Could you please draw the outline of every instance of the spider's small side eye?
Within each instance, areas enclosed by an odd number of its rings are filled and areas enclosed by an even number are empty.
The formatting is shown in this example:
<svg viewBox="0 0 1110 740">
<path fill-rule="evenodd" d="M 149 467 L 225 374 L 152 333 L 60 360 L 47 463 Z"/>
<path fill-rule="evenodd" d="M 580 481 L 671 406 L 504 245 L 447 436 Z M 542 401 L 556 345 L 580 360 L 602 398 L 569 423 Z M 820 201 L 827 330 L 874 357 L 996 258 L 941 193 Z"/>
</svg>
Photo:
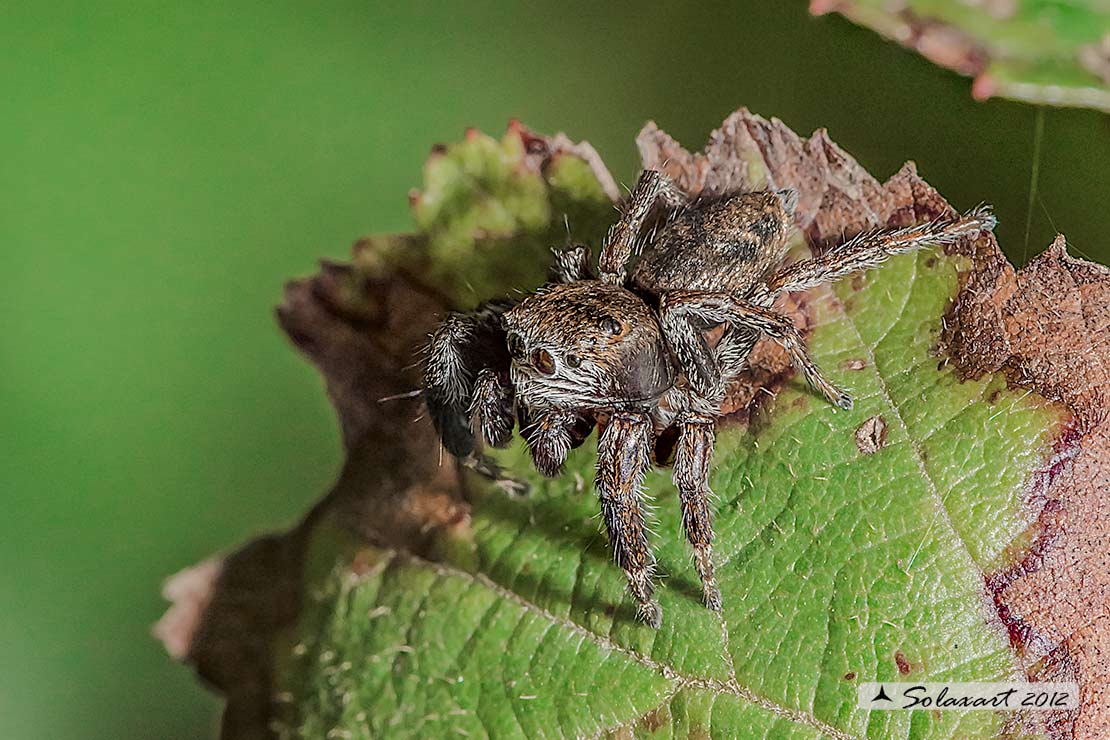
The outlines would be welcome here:
<svg viewBox="0 0 1110 740">
<path fill-rule="evenodd" d="M 526 349 L 525 344 L 521 336 L 514 332 L 507 335 L 507 346 L 511 356 L 516 359 L 523 359 L 526 353 Z"/>
<path fill-rule="evenodd" d="M 541 374 L 549 376 L 554 374 L 556 369 L 554 359 L 550 353 L 545 350 L 539 349 L 534 351 L 531 356 L 531 360 L 533 365 Z"/>
<path fill-rule="evenodd" d="M 620 336 L 624 331 L 624 326 L 618 321 L 611 317 L 605 317 L 599 321 L 599 329 L 610 336 Z"/>
<path fill-rule="evenodd" d="M 581 360 L 576 354 L 570 353 L 565 356 L 564 361 L 567 366 L 573 369 L 575 369 L 581 366 Z"/>
</svg>

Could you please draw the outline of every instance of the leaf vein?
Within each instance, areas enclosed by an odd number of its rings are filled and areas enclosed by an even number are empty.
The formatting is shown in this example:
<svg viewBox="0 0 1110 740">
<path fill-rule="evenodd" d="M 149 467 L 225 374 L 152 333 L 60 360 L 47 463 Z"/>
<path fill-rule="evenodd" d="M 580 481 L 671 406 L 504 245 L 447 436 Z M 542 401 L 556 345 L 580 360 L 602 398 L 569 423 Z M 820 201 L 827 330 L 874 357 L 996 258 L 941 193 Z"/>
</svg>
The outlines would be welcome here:
<svg viewBox="0 0 1110 740">
<path fill-rule="evenodd" d="M 894 402 L 890 390 L 872 347 L 865 341 L 856 321 L 847 311 L 843 311 L 844 316 L 867 356 L 885 402 L 891 410 L 894 419 L 905 434 L 914 460 L 937 506 L 938 517 L 931 521 L 924 537 L 927 538 L 937 520 L 946 525 L 959 545 L 971 566 L 980 577 L 979 583 L 985 583 L 986 573 L 973 556 L 967 544 L 952 520 L 946 505 L 945 497 L 941 494 L 926 465 L 923 451 L 918 441 L 914 438 L 900 409 Z M 916 259 L 914 265 L 914 276 L 918 272 Z M 913 566 L 911 561 L 907 566 L 907 572 Z M 1011 652 L 1011 658 L 1016 662 L 1016 656 Z M 994 614 L 994 619 L 998 621 L 998 615 Z"/>
<path fill-rule="evenodd" d="M 689 687 L 706 691 L 715 697 L 731 695 L 761 708 L 777 717 L 784 718 L 839 740 L 859 740 L 805 711 L 784 706 L 754 692 L 737 681 L 685 675 L 641 653 L 623 646 L 612 639 L 589 630 L 573 621 L 555 614 L 498 583 L 482 573 L 471 573 L 446 564 L 430 561 L 408 553 L 393 551 L 393 558 L 404 560 L 419 567 L 427 568 L 444 577 L 456 577 L 475 582 L 491 590 L 524 610 L 583 636 L 604 652 L 618 654 L 655 671 L 680 687 Z M 516 704 L 511 702 L 515 718 Z M 517 629 L 523 624 L 523 619 L 518 622 Z"/>
</svg>

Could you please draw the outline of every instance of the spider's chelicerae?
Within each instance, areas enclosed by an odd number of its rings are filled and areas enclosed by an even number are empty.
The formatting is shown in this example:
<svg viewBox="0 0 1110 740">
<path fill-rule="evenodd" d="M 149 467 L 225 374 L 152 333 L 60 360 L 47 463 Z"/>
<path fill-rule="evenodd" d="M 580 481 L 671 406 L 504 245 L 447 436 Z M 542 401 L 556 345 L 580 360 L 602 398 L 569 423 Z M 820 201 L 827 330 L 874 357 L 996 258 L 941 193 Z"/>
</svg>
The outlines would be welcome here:
<svg viewBox="0 0 1110 740">
<path fill-rule="evenodd" d="M 653 596 L 653 557 L 646 534 L 641 484 L 660 434 L 676 431 L 672 476 L 680 496 L 684 526 L 709 609 L 720 609 L 721 595 L 714 576 L 709 476 L 717 419 L 728 383 L 742 371 L 755 343 L 762 335 L 782 344 L 794 364 L 820 393 L 841 409 L 851 408 L 851 398 L 821 373 L 792 322 L 772 305 L 782 292 L 804 290 L 877 265 L 890 256 L 974 235 L 994 227 L 994 219 L 984 207 L 954 218 L 862 234 L 817 257 L 783 265 L 797 201 L 796 190 L 766 190 L 691 201 L 659 171 L 643 171 L 619 219 L 605 237 L 595 274 L 587 247 L 579 246 L 557 254 L 550 282 L 521 301 L 491 301 L 471 313 L 450 315 L 433 334 L 425 374 L 426 404 L 446 450 L 462 459 L 476 460 L 476 437 L 497 448 L 509 444 L 515 423 L 529 444 L 536 467 L 546 475 L 558 475 L 570 449 L 580 445 L 599 423 L 596 485 L 615 561 L 624 570 L 641 619 L 658 628 L 662 611 Z"/>
</svg>

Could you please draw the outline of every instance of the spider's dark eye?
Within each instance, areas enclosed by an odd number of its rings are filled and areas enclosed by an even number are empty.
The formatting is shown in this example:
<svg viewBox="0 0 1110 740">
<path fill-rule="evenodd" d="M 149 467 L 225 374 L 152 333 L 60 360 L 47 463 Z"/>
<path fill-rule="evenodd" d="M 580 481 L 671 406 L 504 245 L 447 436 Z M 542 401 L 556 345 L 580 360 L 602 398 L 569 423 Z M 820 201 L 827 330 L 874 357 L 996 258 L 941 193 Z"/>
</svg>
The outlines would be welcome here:
<svg viewBox="0 0 1110 740">
<path fill-rule="evenodd" d="M 624 326 L 618 321 L 611 317 L 605 317 L 599 321 L 599 329 L 606 334 L 613 336 L 620 336 L 624 331 Z"/>
<path fill-rule="evenodd" d="M 525 343 L 520 335 L 514 332 L 507 335 L 507 346 L 511 356 L 516 359 L 523 359 L 526 353 Z"/>
<path fill-rule="evenodd" d="M 556 369 L 554 360 L 551 354 L 545 350 L 539 349 L 532 352 L 531 359 L 533 365 L 541 374 L 549 376 L 554 374 Z"/>
<path fill-rule="evenodd" d="M 572 369 L 580 367 L 581 363 L 581 359 L 576 355 L 571 353 L 566 355 L 564 359 L 565 364 Z"/>
</svg>

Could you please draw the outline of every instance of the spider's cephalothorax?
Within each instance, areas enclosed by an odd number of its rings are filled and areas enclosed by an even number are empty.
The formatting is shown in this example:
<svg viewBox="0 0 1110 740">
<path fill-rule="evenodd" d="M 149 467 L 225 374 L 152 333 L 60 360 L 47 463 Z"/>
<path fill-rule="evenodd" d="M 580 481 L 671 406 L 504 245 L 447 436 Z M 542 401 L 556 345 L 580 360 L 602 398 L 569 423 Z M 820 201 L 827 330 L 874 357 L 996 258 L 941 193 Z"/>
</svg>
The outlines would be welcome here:
<svg viewBox="0 0 1110 740">
<path fill-rule="evenodd" d="M 677 434 L 672 473 L 681 500 L 683 523 L 708 607 L 719 610 L 722 601 L 713 570 L 709 477 L 716 420 L 728 383 L 741 372 L 756 341 L 763 336 L 781 343 L 808 381 L 837 407 L 851 408 L 851 398 L 822 375 L 792 322 L 772 307 L 781 292 L 803 290 L 876 265 L 893 255 L 991 230 L 995 221 L 986 209 L 918 225 L 865 233 L 817 257 L 783 266 L 797 200 L 795 190 L 750 192 L 691 202 L 658 171 L 643 172 L 621 216 L 606 236 L 595 275 L 587 248 L 580 246 L 557 254 L 550 283 L 517 303 L 495 300 L 468 314 L 451 314 L 433 334 L 425 376 L 426 406 L 447 450 L 463 460 L 477 461 L 476 436 L 495 446 L 507 445 L 518 422 L 540 472 L 557 476 L 567 456 L 600 423 L 596 484 L 615 560 L 624 569 L 642 619 L 657 627 L 662 613 L 653 596 L 653 558 L 647 540 L 640 489 L 658 435 L 671 428 Z M 637 247 L 642 253 L 627 271 Z"/>
</svg>

